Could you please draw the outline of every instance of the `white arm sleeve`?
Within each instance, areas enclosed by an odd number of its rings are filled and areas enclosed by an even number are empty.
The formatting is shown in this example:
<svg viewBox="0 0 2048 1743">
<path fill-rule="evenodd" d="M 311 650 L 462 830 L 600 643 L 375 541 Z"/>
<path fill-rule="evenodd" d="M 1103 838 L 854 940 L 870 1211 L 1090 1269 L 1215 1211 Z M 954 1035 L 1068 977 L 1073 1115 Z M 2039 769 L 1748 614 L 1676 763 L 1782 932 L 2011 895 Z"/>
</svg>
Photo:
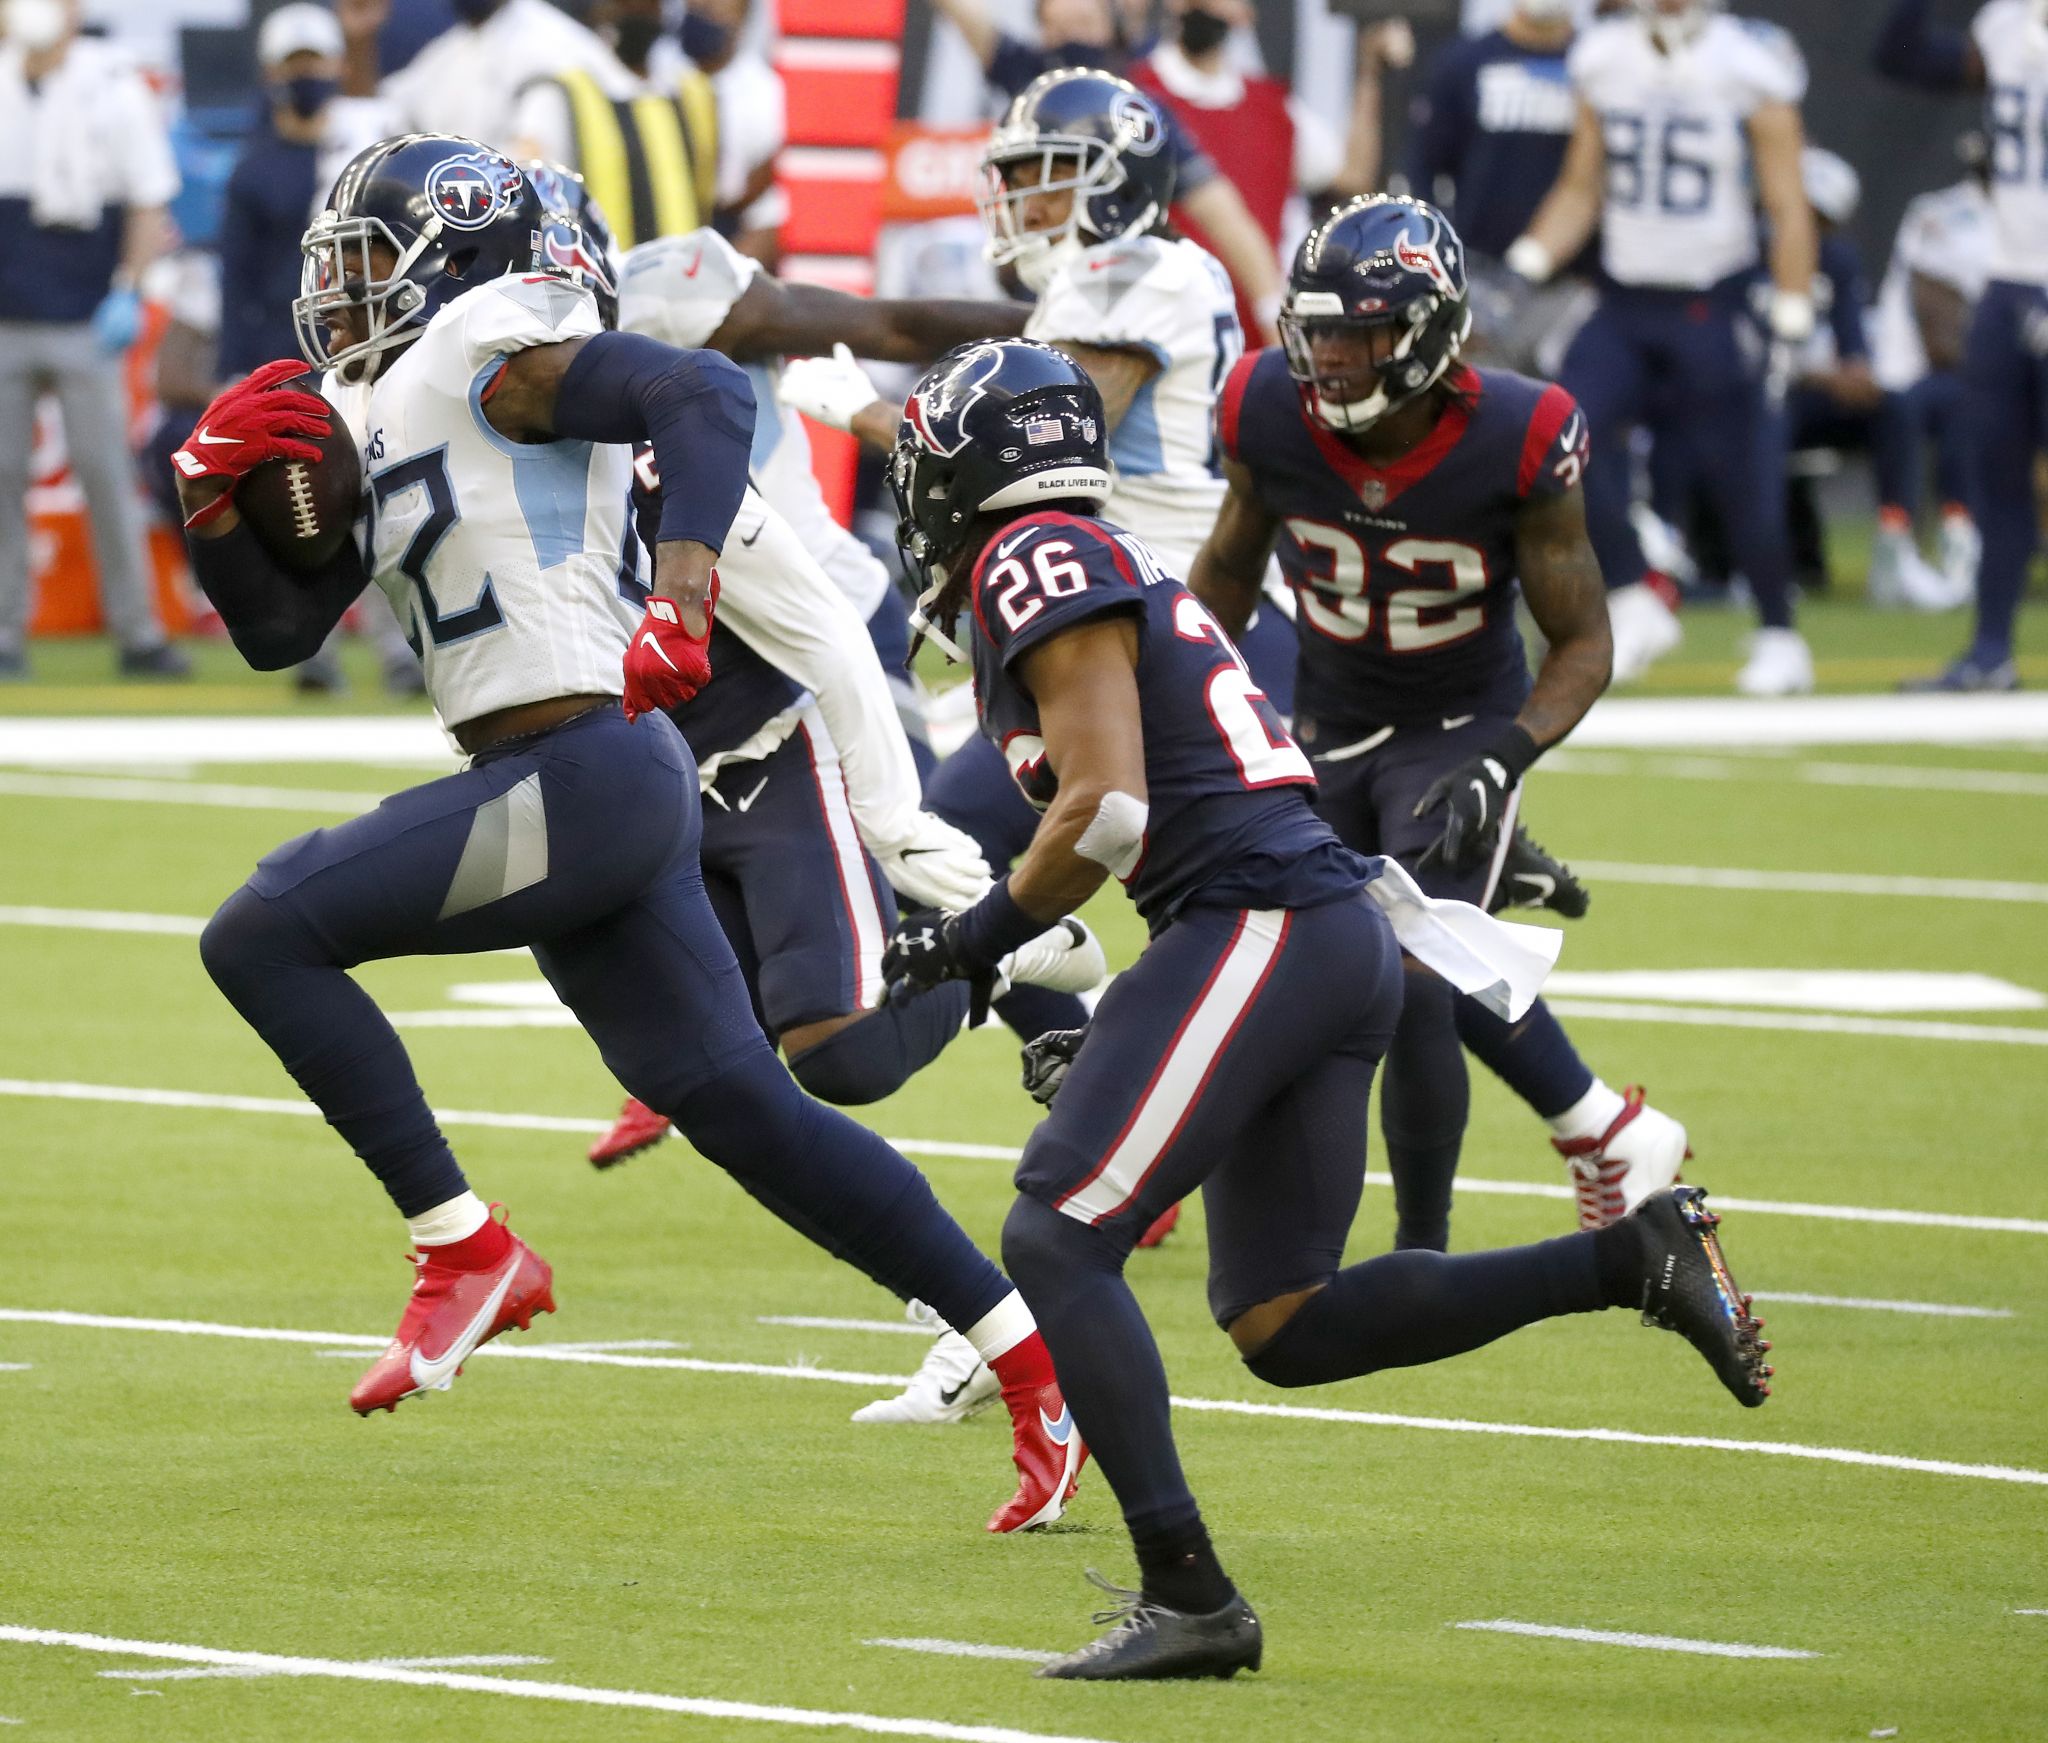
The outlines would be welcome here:
<svg viewBox="0 0 2048 1743">
<path fill-rule="evenodd" d="M 784 518 L 749 487 L 717 565 L 721 581 L 719 619 L 757 653 L 812 693 L 840 755 L 857 830 L 869 851 L 880 858 L 917 832 L 922 799 L 917 773 L 888 683 L 866 629 L 843 592 L 832 582 Z"/>
</svg>

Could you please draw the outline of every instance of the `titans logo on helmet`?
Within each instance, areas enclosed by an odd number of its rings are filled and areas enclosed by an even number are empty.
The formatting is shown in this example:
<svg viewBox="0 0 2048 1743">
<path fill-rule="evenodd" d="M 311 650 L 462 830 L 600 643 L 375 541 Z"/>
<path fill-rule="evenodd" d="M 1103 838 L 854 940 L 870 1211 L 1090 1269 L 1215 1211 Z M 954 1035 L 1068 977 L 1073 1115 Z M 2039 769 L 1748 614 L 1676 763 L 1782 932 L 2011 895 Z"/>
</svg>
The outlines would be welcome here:
<svg viewBox="0 0 2048 1743">
<path fill-rule="evenodd" d="M 1111 103 L 1111 118 L 1121 149 L 1143 156 L 1150 156 L 1158 152 L 1165 139 L 1164 129 L 1159 112 L 1152 103 L 1134 91 L 1121 93 Z"/>
<path fill-rule="evenodd" d="M 502 210 L 519 196 L 523 174 L 511 160 L 490 153 L 476 152 L 451 157 L 432 167 L 425 180 L 424 192 L 433 210 L 448 226 L 462 230 L 479 230 L 487 227 Z"/>
</svg>

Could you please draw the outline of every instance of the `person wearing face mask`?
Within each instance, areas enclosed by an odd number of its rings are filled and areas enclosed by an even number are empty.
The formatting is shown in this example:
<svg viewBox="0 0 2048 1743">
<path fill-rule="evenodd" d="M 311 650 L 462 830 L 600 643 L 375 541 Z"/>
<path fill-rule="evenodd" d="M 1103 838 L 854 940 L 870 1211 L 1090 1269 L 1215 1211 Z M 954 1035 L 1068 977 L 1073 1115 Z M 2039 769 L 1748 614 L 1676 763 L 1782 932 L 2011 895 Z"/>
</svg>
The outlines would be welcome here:
<svg viewBox="0 0 2048 1743">
<path fill-rule="evenodd" d="M 1249 32 L 1256 18 L 1251 0 L 1167 0 L 1167 34 L 1149 53 L 1131 63 L 1127 76 L 1154 99 L 1236 187 L 1272 251 L 1280 251 L 1286 234 L 1305 231 L 1309 212 L 1296 198 L 1319 210 L 1377 186 L 1381 75 L 1385 68 L 1405 66 L 1413 55 L 1412 35 L 1401 22 L 1360 30 L 1349 144 L 1275 78 L 1242 71 L 1239 32 Z M 1257 292 L 1232 271 L 1239 289 L 1240 321 L 1249 329 L 1258 326 Z M 1195 240 L 1217 252 L 1200 216 L 1184 207 L 1175 212 L 1175 222 Z"/>
<path fill-rule="evenodd" d="M 648 71 L 658 88 L 669 89 L 693 67 L 710 79 L 718 112 L 717 171 L 718 204 L 732 244 L 742 253 L 773 267 L 779 258 L 780 229 L 788 214 L 788 196 L 776 183 L 776 162 L 786 140 L 786 99 L 781 75 L 748 39 L 749 0 L 691 0 L 675 33 L 663 35 L 650 53 Z"/>
<path fill-rule="evenodd" d="M 611 69 L 566 61 L 538 73 L 518 92 L 511 124 L 520 157 L 538 157 L 579 173 L 609 220 L 620 249 L 661 236 L 686 233 L 710 221 L 719 200 L 720 109 L 710 78 L 672 51 L 666 62 L 659 53 L 668 34 L 659 0 L 597 0 L 590 13 L 592 28 L 611 59 Z"/>
<path fill-rule="evenodd" d="M 123 55 L 99 40 L 78 38 L 78 0 L 0 0 L 0 221 L 10 245 L 0 252 L 0 605 L 0 679 L 26 677 L 30 571 L 26 499 L 36 402 L 47 391 L 59 401 L 71 465 L 84 492 L 101 601 L 125 677 L 177 678 L 190 674 L 185 657 L 168 643 L 156 609 L 127 434 L 122 355 L 141 327 L 140 273 L 165 250 L 171 233 L 165 208 L 180 186 L 163 119 L 149 89 Z"/>
<path fill-rule="evenodd" d="M 474 138 L 523 160 L 533 156 L 563 158 L 549 143 L 521 135 L 520 96 L 534 81 L 557 78 L 569 71 L 588 73 L 609 101 L 636 95 L 635 82 L 612 49 L 592 30 L 546 0 L 451 0 L 456 23 L 426 45 L 404 67 L 384 80 L 380 93 L 395 105 L 400 128 Z"/>
</svg>

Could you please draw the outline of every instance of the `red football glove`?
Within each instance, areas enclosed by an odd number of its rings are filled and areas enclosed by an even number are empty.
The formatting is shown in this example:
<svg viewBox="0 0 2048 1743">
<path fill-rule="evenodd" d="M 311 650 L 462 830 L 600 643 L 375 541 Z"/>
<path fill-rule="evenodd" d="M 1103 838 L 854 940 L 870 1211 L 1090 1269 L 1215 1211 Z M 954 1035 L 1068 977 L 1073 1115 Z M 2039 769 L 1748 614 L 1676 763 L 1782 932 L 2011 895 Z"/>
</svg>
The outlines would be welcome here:
<svg viewBox="0 0 2048 1743">
<path fill-rule="evenodd" d="M 712 677 L 708 648 L 713 614 L 719 595 L 719 577 L 714 569 L 704 604 L 705 630 L 702 636 L 693 636 L 683 629 L 675 603 L 661 596 L 650 597 L 644 617 L 624 657 L 624 709 L 629 722 L 648 712 L 671 709 L 691 700 Z"/>
<path fill-rule="evenodd" d="M 202 526 L 224 512 L 233 495 L 232 484 L 260 464 L 278 458 L 319 461 L 321 450 L 299 437 L 329 435 L 333 408 L 321 395 L 300 391 L 279 391 L 277 385 L 305 373 L 305 364 L 286 358 L 268 364 L 219 394 L 205 410 L 186 443 L 172 457 L 181 476 L 192 481 L 214 476 L 230 480 L 230 488 L 195 512 L 185 523 L 188 527 Z"/>
</svg>

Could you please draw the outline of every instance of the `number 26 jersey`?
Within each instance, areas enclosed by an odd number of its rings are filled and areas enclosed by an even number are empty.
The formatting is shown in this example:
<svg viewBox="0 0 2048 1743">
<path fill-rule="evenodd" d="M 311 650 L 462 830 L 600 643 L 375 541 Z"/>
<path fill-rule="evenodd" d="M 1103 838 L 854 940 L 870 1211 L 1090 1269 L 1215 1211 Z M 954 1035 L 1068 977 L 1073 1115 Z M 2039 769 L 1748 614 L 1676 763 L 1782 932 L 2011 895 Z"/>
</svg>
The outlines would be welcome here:
<svg viewBox="0 0 2048 1743">
<path fill-rule="evenodd" d="M 1505 371 L 1458 368 L 1446 379 L 1456 396 L 1421 444 L 1385 467 L 1372 465 L 1306 413 L 1282 351 L 1269 349 L 1245 357 L 1232 372 L 1219 403 L 1218 423 L 1223 452 L 1250 471 L 1258 499 L 1281 524 L 1276 556 L 1298 602 L 1297 731 L 1311 749 L 1390 726 L 1438 725 L 1459 715 L 1515 715 L 1531 680 L 1514 613 L 1518 594 L 1515 519 L 1524 502 L 1569 491 L 1584 473 L 1587 421 L 1567 391 Z"/>
<path fill-rule="evenodd" d="M 1139 539 L 1100 519 L 1042 510 L 1010 524 L 983 551 L 971 583 L 974 681 L 980 729 L 1000 747 L 1024 796 L 1043 811 L 1058 794 L 1058 773 L 1048 759 L 1037 703 L 1017 667 L 1032 650 L 1085 622 L 1122 614 L 1134 620 L 1138 641 L 1137 673 L 1149 824 L 1135 860 L 1112 867 L 1155 933 L 1188 903 L 1237 908 L 1303 908 L 1342 898 L 1371 880 L 1376 864 L 1346 849 L 1312 809 L 1313 769 L 1214 618 Z"/>
</svg>

